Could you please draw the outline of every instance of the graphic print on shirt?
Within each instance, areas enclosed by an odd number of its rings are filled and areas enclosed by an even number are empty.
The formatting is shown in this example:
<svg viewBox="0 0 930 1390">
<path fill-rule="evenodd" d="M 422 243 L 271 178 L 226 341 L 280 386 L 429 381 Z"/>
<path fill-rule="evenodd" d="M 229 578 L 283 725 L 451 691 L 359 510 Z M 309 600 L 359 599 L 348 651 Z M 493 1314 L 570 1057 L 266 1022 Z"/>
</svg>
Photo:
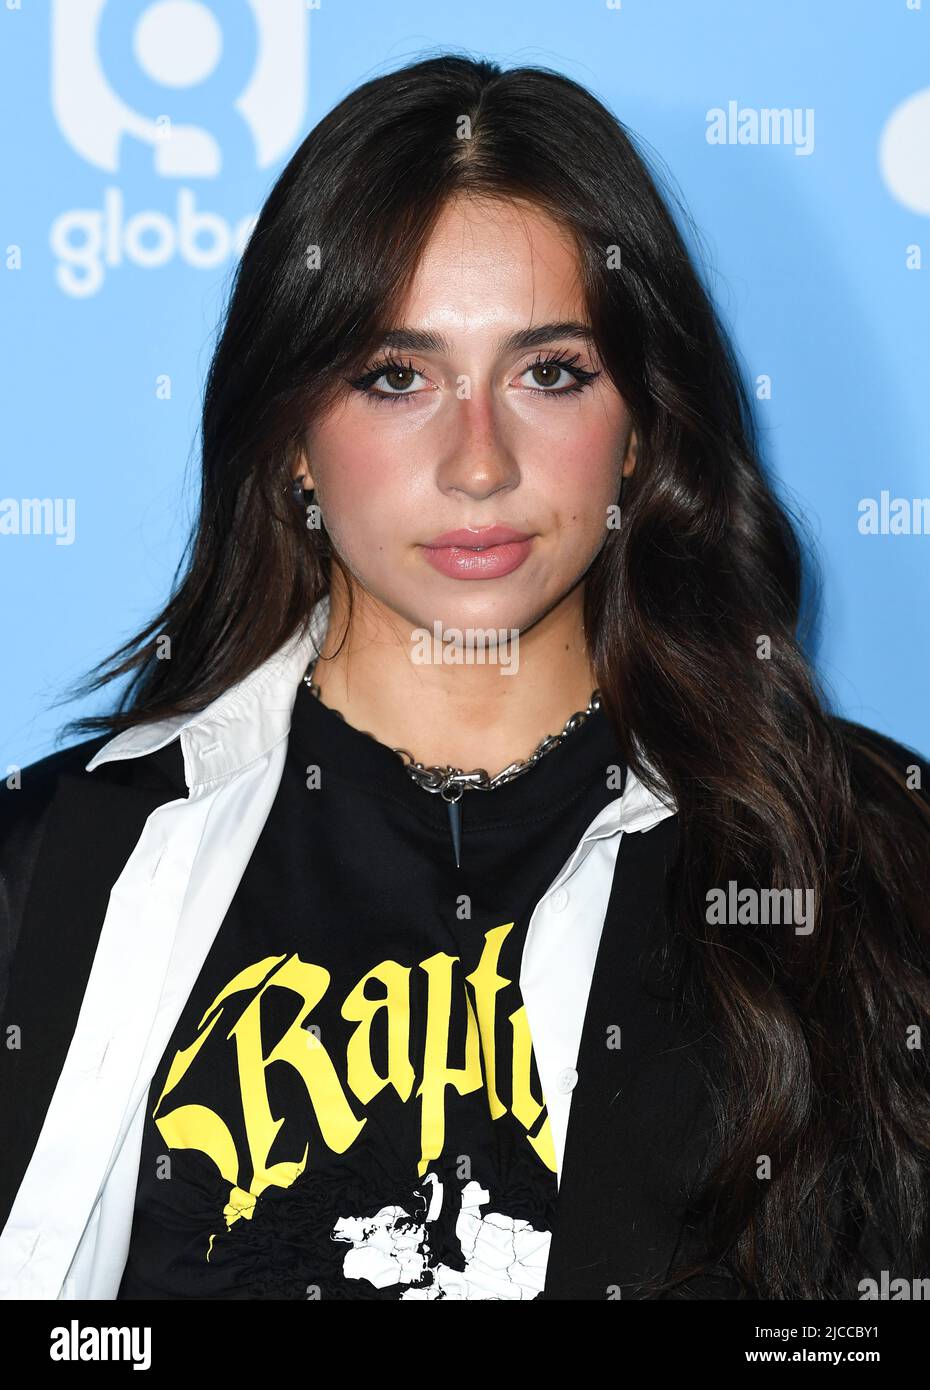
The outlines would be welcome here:
<svg viewBox="0 0 930 1390">
<path fill-rule="evenodd" d="M 433 1301 L 441 1298 L 466 1299 L 529 1299 L 537 1297 L 544 1285 L 551 1232 L 535 1230 L 528 1222 L 493 1212 L 482 1218 L 480 1208 L 489 1202 L 489 1192 L 471 1180 L 462 1191 L 456 1233 L 465 1262 L 463 1271 L 442 1262 L 430 1263 L 428 1223 L 435 1220 L 443 1203 L 443 1187 L 434 1174 L 426 1174 L 434 1191 L 423 1223 L 418 1222 L 402 1208 L 384 1207 L 372 1217 L 343 1218 L 335 1224 L 333 1236 L 354 1246 L 343 1265 L 347 1277 L 364 1278 L 379 1288 L 400 1284 L 413 1285 L 401 1295 L 401 1300 Z"/>
<path fill-rule="evenodd" d="M 475 937 L 473 960 L 439 951 L 411 964 L 382 959 L 344 991 L 334 989 L 329 970 L 294 953 L 267 956 L 244 967 L 218 991 L 198 1022 L 194 1041 L 174 1054 L 152 1116 L 169 1150 L 199 1151 L 220 1173 L 228 1197 L 203 1236 L 204 1260 L 231 1249 L 245 1221 L 261 1227 L 270 1196 L 282 1223 L 287 1212 L 280 1193 L 317 1181 L 304 1200 L 303 1216 L 290 1215 L 292 1233 L 301 1219 L 317 1223 L 315 1238 L 338 1248 L 343 1279 L 399 1291 L 399 1299 L 526 1299 L 542 1292 L 551 1233 L 545 1216 L 556 1196 L 556 1160 L 549 1120 L 538 1079 L 525 1007 L 500 958 L 515 925 L 511 921 Z M 503 1154 L 508 1191 L 494 1192 L 470 1143 L 472 1133 L 490 1132 L 498 1151 L 490 1174 Z M 226 1069 L 227 1082 L 217 1087 L 217 1068 Z M 411 1009 L 414 990 L 423 1007 Z"/>
</svg>

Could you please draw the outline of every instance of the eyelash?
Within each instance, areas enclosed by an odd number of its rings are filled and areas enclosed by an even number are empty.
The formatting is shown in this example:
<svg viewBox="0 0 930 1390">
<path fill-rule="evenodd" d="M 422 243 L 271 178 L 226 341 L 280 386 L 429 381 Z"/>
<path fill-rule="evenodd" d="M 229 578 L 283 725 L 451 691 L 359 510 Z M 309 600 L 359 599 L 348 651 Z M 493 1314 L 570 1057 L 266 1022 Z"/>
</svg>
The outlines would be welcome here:
<svg viewBox="0 0 930 1390">
<path fill-rule="evenodd" d="M 392 405 L 422 393 L 416 392 L 378 392 L 371 389 L 374 383 L 388 371 L 409 371 L 422 376 L 409 360 L 405 362 L 388 354 L 377 361 L 358 378 L 349 383 L 353 389 L 362 392 L 370 404 L 377 405 L 387 401 Z M 555 353 L 551 354 L 540 353 L 536 360 L 527 365 L 520 375 L 541 365 L 562 367 L 575 378 L 574 386 L 552 389 L 530 387 L 524 389 L 541 396 L 571 396 L 587 388 L 601 373 L 576 366 L 580 354 Z"/>
</svg>

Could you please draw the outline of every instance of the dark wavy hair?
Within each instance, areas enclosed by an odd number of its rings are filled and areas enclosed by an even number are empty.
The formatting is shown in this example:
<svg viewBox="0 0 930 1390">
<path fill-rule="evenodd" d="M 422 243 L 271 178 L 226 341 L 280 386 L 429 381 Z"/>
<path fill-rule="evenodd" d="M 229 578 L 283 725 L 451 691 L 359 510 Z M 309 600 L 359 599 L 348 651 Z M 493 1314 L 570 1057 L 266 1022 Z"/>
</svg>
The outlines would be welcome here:
<svg viewBox="0 0 930 1390">
<path fill-rule="evenodd" d="M 454 195 L 526 201 L 553 217 L 574 238 L 597 348 L 636 425 L 639 460 L 626 482 L 620 527 L 610 530 L 587 575 L 584 622 L 598 684 L 628 764 L 648 787 L 670 789 L 679 808 L 679 849 L 667 882 L 674 998 L 720 1041 L 719 1060 L 707 1078 L 715 1115 L 714 1141 L 689 1208 L 702 1233 L 701 1251 L 649 1293 L 661 1297 L 722 1262 L 750 1298 L 855 1298 L 857 1234 L 874 1224 L 894 1252 L 896 1276 L 928 1268 L 929 1049 L 907 1045 L 916 1024 L 930 1041 L 930 810 L 896 765 L 882 736 L 833 714 L 805 655 L 802 616 L 807 560 L 787 508 L 766 476 L 737 359 L 654 175 L 630 132 L 584 87 L 545 67 L 512 68 L 446 52 L 368 81 L 345 97 L 308 135 L 275 183 L 237 269 L 204 394 L 201 510 L 167 602 L 149 626 L 91 671 L 78 695 L 133 672 L 114 713 L 71 721 L 74 731 L 113 731 L 204 707 L 303 628 L 338 562 L 324 530 L 310 530 L 288 494 L 293 464 L 309 423 L 366 359 L 392 321 L 443 205 Z M 809 936 L 766 924 L 734 931 L 707 922 L 706 891 L 731 879 L 772 889 L 813 887 L 818 915 Z M 762 1153 L 772 1157 L 771 1181 L 755 1176 Z M 156 659 L 158 638 L 171 637 L 172 660 Z"/>
</svg>

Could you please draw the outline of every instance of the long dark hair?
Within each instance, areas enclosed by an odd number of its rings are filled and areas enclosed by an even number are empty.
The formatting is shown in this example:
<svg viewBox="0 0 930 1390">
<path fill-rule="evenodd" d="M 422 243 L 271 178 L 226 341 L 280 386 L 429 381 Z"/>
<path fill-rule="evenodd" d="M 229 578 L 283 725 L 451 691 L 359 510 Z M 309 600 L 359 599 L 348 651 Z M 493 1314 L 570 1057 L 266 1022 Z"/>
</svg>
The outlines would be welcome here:
<svg viewBox="0 0 930 1390">
<path fill-rule="evenodd" d="M 679 812 L 680 847 L 667 884 L 676 996 L 720 1040 L 720 1067 L 707 1077 L 716 1112 L 715 1144 L 690 1208 L 704 1232 L 703 1250 L 656 1295 L 722 1261 L 750 1297 L 855 1297 L 856 1234 L 874 1223 L 895 1252 L 895 1275 L 917 1274 L 927 1258 L 930 1051 L 908 1044 L 918 1026 L 930 1040 L 930 815 L 880 736 L 831 714 L 805 654 L 801 628 L 806 564 L 795 526 L 765 473 L 738 363 L 659 186 L 630 133 L 584 87 L 544 67 L 503 70 L 494 63 L 446 53 L 369 81 L 347 96 L 306 138 L 272 189 L 239 265 L 206 386 L 202 425 L 203 476 L 199 519 L 168 602 L 150 625 L 94 669 L 79 695 L 133 672 L 114 713 L 72 721 L 69 730 L 107 732 L 203 708 L 304 626 L 338 562 L 324 530 L 309 529 L 287 493 L 295 452 L 315 411 L 322 411 L 388 328 L 443 204 L 454 194 L 526 200 L 555 218 L 574 238 L 598 349 L 636 424 L 639 461 L 625 485 L 620 527 L 611 529 L 586 578 L 585 628 L 605 705 L 629 765 L 647 786 L 672 790 Z M 771 924 L 733 930 L 708 922 L 706 891 L 730 881 L 772 889 L 814 889 L 816 928 L 805 936 Z M 771 1180 L 757 1180 L 757 1158 L 772 1157 Z M 158 660 L 158 639 L 171 638 L 171 660 Z"/>
</svg>

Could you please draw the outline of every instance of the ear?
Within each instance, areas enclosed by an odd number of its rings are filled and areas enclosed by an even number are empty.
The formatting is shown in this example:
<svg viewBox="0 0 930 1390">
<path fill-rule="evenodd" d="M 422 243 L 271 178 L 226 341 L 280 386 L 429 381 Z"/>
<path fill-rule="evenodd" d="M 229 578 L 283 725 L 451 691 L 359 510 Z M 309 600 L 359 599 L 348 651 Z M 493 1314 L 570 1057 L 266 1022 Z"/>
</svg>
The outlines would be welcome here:
<svg viewBox="0 0 930 1390">
<path fill-rule="evenodd" d="M 292 480 L 301 479 L 305 490 L 314 489 L 315 485 L 310 470 L 309 463 L 304 450 L 300 449 L 297 453 L 291 470 Z"/>
<path fill-rule="evenodd" d="M 627 477 L 633 473 L 636 465 L 637 455 L 637 447 L 638 443 L 635 428 L 631 433 L 626 454 L 622 468 L 622 476 Z"/>
</svg>

